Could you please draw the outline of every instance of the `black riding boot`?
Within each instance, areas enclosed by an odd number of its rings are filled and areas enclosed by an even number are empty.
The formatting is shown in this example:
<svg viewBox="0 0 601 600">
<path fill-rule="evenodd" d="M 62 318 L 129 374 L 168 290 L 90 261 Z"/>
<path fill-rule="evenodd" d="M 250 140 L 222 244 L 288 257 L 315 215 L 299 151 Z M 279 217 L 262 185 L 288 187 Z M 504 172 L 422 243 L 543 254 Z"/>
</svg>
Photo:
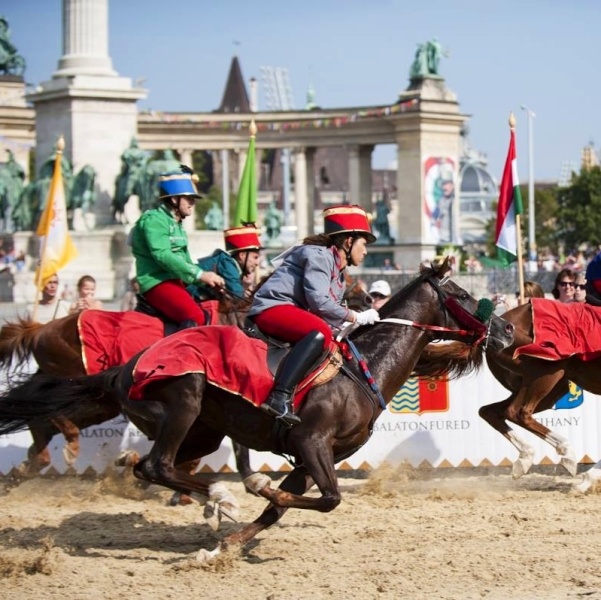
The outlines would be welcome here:
<svg viewBox="0 0 601 600">
<path fill-rule="evenodd" d="M 268 399 L 260 408 L 279 419 L 289 427 L 301 422 L 300 418 L 293 413 L 292 400 L 295 388 L 322 353 L 324 348 L 324 335 L 317 331 L 313 331 L 295 345 L 279 366 L 275 379 L 274 387 Z"/>
</svg>

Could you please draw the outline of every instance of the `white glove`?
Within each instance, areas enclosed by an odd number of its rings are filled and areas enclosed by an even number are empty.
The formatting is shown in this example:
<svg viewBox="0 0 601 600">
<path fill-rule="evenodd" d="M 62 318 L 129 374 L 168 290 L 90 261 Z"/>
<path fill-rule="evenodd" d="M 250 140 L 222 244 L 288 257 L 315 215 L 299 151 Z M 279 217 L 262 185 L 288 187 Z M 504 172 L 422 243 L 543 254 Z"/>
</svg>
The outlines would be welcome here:
<svg viewBox="0 0 601 600">
<path fill-rule="evenodd" d="M 359 312 L 354 311 L 355 321 L 357 323 L 360 325 L 372 325 L 376 322 L 380 320 L 380 316 L 377 310 L 372 308 L 365 311 Z"/>
</svg>

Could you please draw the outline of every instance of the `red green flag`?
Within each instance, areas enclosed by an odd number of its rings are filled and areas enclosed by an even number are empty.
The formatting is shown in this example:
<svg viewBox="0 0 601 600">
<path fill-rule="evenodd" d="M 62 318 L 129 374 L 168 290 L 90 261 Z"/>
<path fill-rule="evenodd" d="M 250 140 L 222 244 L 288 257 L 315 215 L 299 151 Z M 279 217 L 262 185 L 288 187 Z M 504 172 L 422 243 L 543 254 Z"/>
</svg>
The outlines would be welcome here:
<svg viewBox="0 0 601 600">
<path fill-rule="evenodd" d="M 256 126 L 253 120 L 249 126 L 250 133 L 250 137 L 247 155 L 243 173 L 241 179 L 237 197 L 234 222 L 233 226 L 242 226 L 248 224 L 255 224 L 257 220 L 257 186 L 255 160 L 255 146 Z"/>
<path fill-rule="evenodd" d="M 523 213 L 523 206 L 517 173 L 517 165 L 515 145 L 515 136 L 513 128 L 510 133 L 510 144 L 501 182 L 497 213 L 496 234 L 497 257 L 502 264 L 506 266 L 515 261 L 518 255 L 517 240 L 517 231 L 516 216 Z"/>
</svg>

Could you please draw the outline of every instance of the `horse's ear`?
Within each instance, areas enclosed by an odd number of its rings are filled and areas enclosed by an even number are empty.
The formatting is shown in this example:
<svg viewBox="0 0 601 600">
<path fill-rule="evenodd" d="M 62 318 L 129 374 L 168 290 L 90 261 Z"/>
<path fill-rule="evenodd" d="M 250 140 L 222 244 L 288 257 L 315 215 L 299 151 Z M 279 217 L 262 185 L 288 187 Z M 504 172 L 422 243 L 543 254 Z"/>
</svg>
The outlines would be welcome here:
<svg viewBox="0 0 601 600">
<path fill-rule="evenodd" d="M 434 263 L 430 261 L 429 265 L 426 261 L 422 261 L 419 266 L 419 270 L 420 274 L 422 274 L 426 271 L 428 271 L 434 268 Z"/>
<path fill-rule="evenodd" d="M 443 278 L 452 270 L 451 261 L 451 256 L 447 255 L 444 259 L 436 268 L 437 274 L 439 278 Z"/>
</svg>

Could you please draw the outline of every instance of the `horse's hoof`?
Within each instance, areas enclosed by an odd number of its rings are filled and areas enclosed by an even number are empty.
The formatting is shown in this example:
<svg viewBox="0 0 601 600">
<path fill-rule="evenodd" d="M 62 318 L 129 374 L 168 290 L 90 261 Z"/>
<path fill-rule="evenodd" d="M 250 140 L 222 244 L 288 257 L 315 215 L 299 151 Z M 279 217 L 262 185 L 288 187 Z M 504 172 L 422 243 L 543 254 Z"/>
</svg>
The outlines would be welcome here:
<svg viewBox="0 0 601 600">
<path fill-rule="evenodd" d="M 254 473 L 245 479 L 243 483 L 246 489 L 255 495 L 260 496 L 259 491 L 266 487 L 270 487 L 271 479 L 266 475 L 262 473 Z"/>
<path fill-rule="evenodd" d="M 180 493 L 181 492 L 175 492 L 171 497 L 168 502 L 168 506 L 186 506 L 191 504 L 195 501 L 189 495 Z"/>
<path fill-rule="evenodd" d="M 132 467 L 140 462 L 140 455 L 135 451 L 126 450 L 121 453 L 114 462 L 114 466 L 121 467 Z"/>
<path fill-rule="evenodd" d="M 62 450 L 62 454 L 65 461 L 68 467 L 72 467 L 74 464 L 77 458 L 77 453 L 76 453 L 72 450 L 71 450 L 69 446 L 64 446 Z"/>
<path fill-rule="evenodd" d="M 519 459 L 513 463 L 512 470 L 512 477 L 514 480 L 520 478 L 525 475 L 528 471 L 531 465 L 526 466 L 522 460 Z"/>
<path fill-rule="evenodd" d="M 220 527 L 221 520 L 221 516 L 218 504 L 212 501 L 207 501 L 205 505 L 203 514 L 204 518 L 213 531 L 218 531 Z"/>
<path fill-rule="evenodd" d="M 591 488 L 592 482 L 589 476 L 585 472 L 582 476 L 581 481 L 572 485 L 572 490 L 576 492 L 584 494 Z"/>
<path fill-rule="evenodd" d="M 236 499 L 226 486 L 221 483 L 214 483 L 209 486 L 209 499 L 217 504 L 223 514 L 236 522 L 239 515 L 240 508 Z"/>
<path fill-rule="evenodd" d="M 210 564 L 220 553 L 220 549 L 218 545 L 213 551 L 209 551 L 205 549 L 199 550 L 197 557 L 197 561 L 201 564 Z"/>
<path fill-rule="evenodd" d="M 572 477 L 575 477 L 577 473 L 577 463 L 574 458 L 570 457 L 562 457 L 560 460 L 560 464 L 565 468 Z"/>
</svg>

